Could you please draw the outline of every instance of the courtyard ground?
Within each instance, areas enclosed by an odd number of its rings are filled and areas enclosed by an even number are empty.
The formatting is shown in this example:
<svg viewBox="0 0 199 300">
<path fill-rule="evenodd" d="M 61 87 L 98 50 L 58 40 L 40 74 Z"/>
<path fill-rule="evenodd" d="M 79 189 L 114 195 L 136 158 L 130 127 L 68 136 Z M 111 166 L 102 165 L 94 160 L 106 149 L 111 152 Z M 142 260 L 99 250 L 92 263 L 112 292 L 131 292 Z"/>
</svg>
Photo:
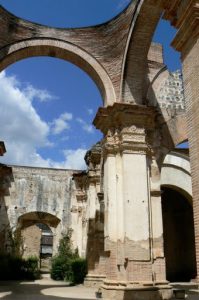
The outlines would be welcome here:
<svg viewBox="0 0 199 300">
<path fill-rule="evenodd" d="M 64 282 L 58 281 L 54 281 L 49 278 L 45 278 L 38 280 L 25 282 L 15 281 L 6 281 L 0 282 L 0 299 L 11 300 L 58 300 L 60 297 L 60 300 L 64 299 L 67 300 L 89 300 L 96 299 L 95 294 L 97 289 L 91 288 L 87 288 L 82 285 L 74 286 L 69 286 Z"/>
<path fill-rule="evenodd" d="M 97 299 L 95 295 L 97 288 L 87 288 L 82 285 L 74 286 L 70 286 L 66 283 L 62 281 L 55 281 L 44 275 L 45 276 L 41 280 L 29 281 L 0 281 L 0 299 L 11 300 L 63 300 L 61 299 L 70 300 L 93 300 Z M 173 300 L 178 299 L 195 300 L 199 300 L 199 290 L 192 287 L 188 287 L 189 284 L 175 284 L 175 288 L 184 289 L 186 290 L 186 294 L 185 298 L 173 298 Z"/>
</svg>

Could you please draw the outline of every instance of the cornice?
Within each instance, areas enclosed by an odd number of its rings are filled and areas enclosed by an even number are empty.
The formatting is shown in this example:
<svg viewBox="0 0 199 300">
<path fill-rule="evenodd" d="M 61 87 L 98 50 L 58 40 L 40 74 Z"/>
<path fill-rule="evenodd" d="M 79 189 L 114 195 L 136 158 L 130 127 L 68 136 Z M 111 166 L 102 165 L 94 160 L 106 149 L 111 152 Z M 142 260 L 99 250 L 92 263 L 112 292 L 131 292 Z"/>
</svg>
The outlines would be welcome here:
<svg viewBox="0 0 199 300">
<path fill-rule="evenodd" d="M 199 34 L 199 0 L 187 0 L 181 1 L 183 0 L 168 1 L 164 0 L 163 5 L 165 10 L 163 18 L 170 21 L 172 25 L 176 27 L 178 31 L 171 45 L 178 51 L 182 52 L 182 54 L 186 53 L 193 45 L 197 41 Z"/>
<path fill-rule="evenodd" d="M 111 106 L 105 107 L 99 109 L 97 113 L 93 122 L 94 126 L 102 131 L 106 135 L 110 130 L 117 129 L 120 131 L 126 128 L 131 127 L 133 131 L 136 128 L 154 128 L 155 121 L 156 111 L 153 107 L 148 107 L 141 105 L 135 105 L 127 103 L 115 103 Z M 132 126 L 136 126 L 135 128 Z"/>
</svg>

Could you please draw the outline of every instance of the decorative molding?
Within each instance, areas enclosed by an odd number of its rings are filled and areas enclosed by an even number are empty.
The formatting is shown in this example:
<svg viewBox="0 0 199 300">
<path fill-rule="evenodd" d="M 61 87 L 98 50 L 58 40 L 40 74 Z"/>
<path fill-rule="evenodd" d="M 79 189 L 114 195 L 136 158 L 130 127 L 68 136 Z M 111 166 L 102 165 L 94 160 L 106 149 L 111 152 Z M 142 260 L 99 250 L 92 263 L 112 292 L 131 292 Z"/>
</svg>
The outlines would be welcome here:
<svg viewBox="0 0 199 300">
<path fill-rule="evenodd" d="M 77 191 L 76 192 L 76 196 L 77 202 L 86 202 L 87 200 L 87 195 L 85 191 L 81 191 L 79 190 Z"/>
<path fill-rule="evenodd" d="M 102 142 L 103 156 L 109 155 L 114 155 L 119 152 L 128 153 L 134 153 L 145 154 L 151 152 L 151 148 L 146 141 L 147 133 L 149 129 L 155 129 L 155 117 L 157 112 L 154 107 L 147 107 L 145 106 L 120 103 L 115 103 L 114 105 L 106 108 L 100 108 L 94 120 L 94 125 L 104 133 L 104 138 Z"/>
<path fill-rule="evenodd" d="M 178 31 L 172 43 L 172 45 L 176 50 L 181 52 L 184 54 L 190 49 L 198 38 L 199 34 L 199 0 L 175 0 L 171 1 L 165 0 L 163 3 L 165 11 L 163 18 L 170 21 L 172 25 L 176 27 Z"/>
</svg>

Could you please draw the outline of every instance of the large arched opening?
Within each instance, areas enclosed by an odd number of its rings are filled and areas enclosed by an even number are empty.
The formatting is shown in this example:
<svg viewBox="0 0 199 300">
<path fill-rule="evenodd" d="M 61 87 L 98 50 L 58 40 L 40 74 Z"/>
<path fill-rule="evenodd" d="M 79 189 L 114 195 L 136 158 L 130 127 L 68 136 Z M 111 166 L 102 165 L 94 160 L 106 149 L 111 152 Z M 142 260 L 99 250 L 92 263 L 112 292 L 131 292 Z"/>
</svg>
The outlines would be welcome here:
<svg viewBox="0 0 199 300">
<path fill-rule="evenodd" d="M 57 245 L 55 245 L 56 241 L 54 241 L 54 235 L 56 236 L 57 232 L 59 229 L 60 219 L 53 215 L 45 212 L 31 212 L 24 214 L 18 218 L 17 230 L 21 239 L 21 253 L 24 258 L 33 257 L 37 257 L 40 262 L 40 266 L 42 271 L 49 271 L 51 264 L 51 260 L 52 256 L 55 252 Z"/>
<path fill-rule="evenodd" d="M 177 190 L 170 186 L 169 187 L 162 186 L 162 203 L 163 225 L 164 249 L 166 261 L 166 276 L 168 281 L 175 282 L 188 282 L 196 277 L 196 262 L 195 243 L 194 228 L 193 213 L 193 209 L 192 205 L 187 197 L 179 190 Z"/>
<path fill-rule="evenodd" d="M 0 71 L 4 70 L 5 68 L 14 63 L 25 58 L 40 56 L 46 56 L 59 58 L 72 63 L 76 65 L 86 72 L 94 81 L 98 87 L 102 96 L 104 106 L 111 105 L 116 101 L 114 89 L 110 78 L 105 70 L 97 60 L 90 54 L 74 44 L 55 39 L 40 38 L 38 39 L 32 39 L 26 40 L 22 42 L 18 42 L 1 49 L 0 54 Z"/>
<path fill-rule="evenodd" d="M 74 64 L 55 58 L 45 56 L 39 57 L 38 56 L 20 60 L 12 64 L 4 71 L 0 75 L 0 105 L 3 113 L 0 122 L 2 133 L 1 137 L 4 141 L 8 151 L 2 159 L 3 162 L 13 165 L 75 169 L 82 169 L 86 168 L 84 160 L 84 156 L 87 150 L 101 138 L 101 134 L 92 125 L 92 121 L 96 112 L 102 101 L 100 91 L 90 76 Z M 12 124 L 8 126 L 8 120 L 12 120 Z"/>
</svg>

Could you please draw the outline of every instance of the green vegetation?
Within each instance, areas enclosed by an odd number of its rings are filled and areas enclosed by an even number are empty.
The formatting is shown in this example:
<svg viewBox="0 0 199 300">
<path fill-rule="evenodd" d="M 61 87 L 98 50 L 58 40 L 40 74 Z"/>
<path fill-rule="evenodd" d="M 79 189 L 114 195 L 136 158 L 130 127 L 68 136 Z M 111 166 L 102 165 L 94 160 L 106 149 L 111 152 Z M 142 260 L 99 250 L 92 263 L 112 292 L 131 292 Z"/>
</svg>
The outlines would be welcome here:
<svg viewBox="0 0 199 300">
<path fill-rule="evenodd" d="M 60 241 L 57 255 L 53 257 L 52 261 L 51 278 L 55 280 L 63 280 L 71 282 L 76 284 L 84 282 L 84 278 L 87 272 L 87 264 L 85 259 L 80 258 L 77 249 L 74 251 L 72 248 L 71 238 L 72 232 L 71 230 L 67 230 L 69 231 L 64 235 Z"/>
<path fill-rule="evenodd" d="M 15 256 L 11 254 L 6 254 L 2 253 L 1 255 L 0 253 L 0 280 L 21 280 L 25 279 L 27 280 L 38 279 L 40 276 L 38 265 L 38 258 L 36 257 L 30 257 L 26 259 L 23 259 L 23 258 L 19 256 Z"/>
<path fill-rule="evenodd" d="M 87 273 L 87 263 L 85 259 L 81 258 L 76 258 L 71 261 L 72 277 L 72 282 L 78 284 L 83 282 L 85 277 Z"/>
</svg>

